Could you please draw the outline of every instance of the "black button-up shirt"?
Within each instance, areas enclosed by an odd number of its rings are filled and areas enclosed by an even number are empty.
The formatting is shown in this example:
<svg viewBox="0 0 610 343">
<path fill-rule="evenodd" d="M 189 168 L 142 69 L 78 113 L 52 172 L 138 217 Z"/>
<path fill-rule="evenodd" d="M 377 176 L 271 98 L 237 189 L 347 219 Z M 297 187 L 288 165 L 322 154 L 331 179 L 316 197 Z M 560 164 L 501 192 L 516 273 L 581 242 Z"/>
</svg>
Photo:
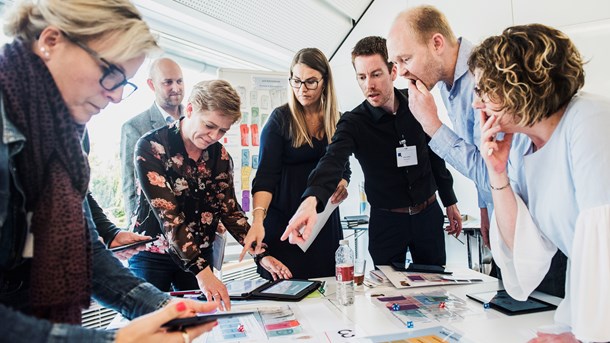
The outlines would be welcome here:
<svg viewBox="0 0 610 343">
<path fill-rule="evenodd" d="M 337 129 L 327 152 L 309 176 L 308 187 L 302 197 L 315 196 L 318 200 L 318 211 L 322 210 L 338 184 L 350 155 L 353 153 L 360 163 L 365 177 L 365 192 L 372 207 L 391 209 L 412 206 L 423 203 L 438 190 L 442 201 L 445 207 L 455 204 L 457 200 L 453 190 L 453 179 L 443 160 L 428 148 L 429 138 L 425 133 L 409 109 L 406 90 L 393 89 L 400 105 L 395 115 L 387 112 L 383 109 L 374 107 L 365 101 L 350 112 L 344 113 L 337 125 Z M 398 142 L 405 140 L 406 146 L 416 146 L 417 165 L 397 167 L 396 148 L 404 145 Z"/>
</svg>

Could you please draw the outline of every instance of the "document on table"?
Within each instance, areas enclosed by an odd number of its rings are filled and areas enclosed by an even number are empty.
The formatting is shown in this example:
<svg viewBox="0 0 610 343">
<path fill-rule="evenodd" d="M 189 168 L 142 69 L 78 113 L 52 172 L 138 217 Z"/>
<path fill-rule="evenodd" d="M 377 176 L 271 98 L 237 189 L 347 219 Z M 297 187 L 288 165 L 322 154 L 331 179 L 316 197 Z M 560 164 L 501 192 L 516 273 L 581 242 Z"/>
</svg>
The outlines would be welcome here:
<svg viewBox="0 0 610 343">
<path fill-rule="evenodd" d="M 467 276 L 460 277 L 456 276 L 450 276 L 443 274 L 432 273 L 412 272 L 397 271 L 391 266 L 378 265 L 377 267 L 390 281 L 397 289 L 435 286 L 444 286 L 458 284 L 465 284 L 484 281 L 483 279 L 477 278 L 470 278 Z"/>
<path fill-rule="evenodd" d="M 309 237 L 305 242 L 296 244 L 299 246 L 305 253 L 317 236 L 326 223 L 328 219 L 332 213 L 340 204 L 332 204 L 330 200 L 329 200 L 323 212 L 317 214 L 317 220 L 315 225 Z M 292 232 L 290 235 L 293 236 Z"/>
<path fill-rule="evenodd" d="M 463 334 L 449 326 L 436 326 L 434 327 L 411 331 L 392 334 L 387 334 L 376 336 L 365 337 L 374 343 L 399 342 L 411 342 L 434 343 L 439 342 L 458 343 L 456 342 L 465 343 L 472 343 L 473 341 L 463 336 Z"/>
</svg>

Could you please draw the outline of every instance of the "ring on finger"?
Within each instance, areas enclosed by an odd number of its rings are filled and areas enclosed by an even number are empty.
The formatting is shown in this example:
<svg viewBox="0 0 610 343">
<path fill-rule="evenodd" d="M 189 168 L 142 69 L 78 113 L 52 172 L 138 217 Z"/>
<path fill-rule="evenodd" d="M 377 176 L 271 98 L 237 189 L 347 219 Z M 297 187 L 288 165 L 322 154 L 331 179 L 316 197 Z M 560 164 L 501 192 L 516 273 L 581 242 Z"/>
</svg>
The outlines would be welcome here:
<svg viewBox="0 0 610 343">
<path fill-rule="evenodd" d="M 190 343 L 190 338 L 187 331 L 185 330 L 187 329 L 182 329 L 181 332 L 183 338 L 183 342 L 186 343 Z"/>
</svg>

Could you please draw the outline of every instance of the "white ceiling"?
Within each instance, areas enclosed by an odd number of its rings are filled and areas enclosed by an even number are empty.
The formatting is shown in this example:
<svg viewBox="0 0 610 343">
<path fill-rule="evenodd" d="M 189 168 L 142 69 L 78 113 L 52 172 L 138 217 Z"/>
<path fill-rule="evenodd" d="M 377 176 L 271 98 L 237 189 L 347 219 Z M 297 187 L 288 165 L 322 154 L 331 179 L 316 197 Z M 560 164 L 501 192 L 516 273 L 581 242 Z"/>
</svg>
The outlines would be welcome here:
<svg viewBox="0 0 610 343">
<path fill-rule="evenodd" d="M 335 52 L 360 18 L 374 0 L 264 0 L 133 0 L 153 30 L 159 34 L 159 44 L 170 54 L 186 58 L 192 63 L 199 63 L 203 66 L 215 68 L 222 67 L 245 69 L 282 71 L 287 69 L 295 52 L 305 47 L 318 47 L 330 58 Z"/>
</svg>

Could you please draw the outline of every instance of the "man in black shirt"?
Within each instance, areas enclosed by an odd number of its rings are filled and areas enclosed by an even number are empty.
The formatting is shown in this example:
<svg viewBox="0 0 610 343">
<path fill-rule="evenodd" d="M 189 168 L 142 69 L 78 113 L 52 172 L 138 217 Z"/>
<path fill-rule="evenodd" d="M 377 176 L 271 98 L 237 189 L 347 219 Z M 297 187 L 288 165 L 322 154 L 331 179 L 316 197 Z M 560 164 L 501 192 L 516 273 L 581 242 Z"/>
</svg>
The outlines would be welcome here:
<svg viewBox="0 0 610 343">
<path fill-rule="evenodd" d="M 316 219 L 316 209 L 321 211 L 334 191 L 350 155 L 354 153 L 364 171 L 366 195 L 371 205 L 371 216 L 369 226 L 369 251 L 376 265 L 386 265 L 395 262 L 404 263 L 408 247 L 414 263 L 444 265 L 446 261 L 445 244 L 443 230 L 443 214 L 435 195 L 437 188 L 446 210 L 450 224 L 446 231 L 457 236 L 461 231 L 461 220 L 453 187 L 453 180 L 442 159 L 428 149 L 429 138 L 409 110 L 407 93 L 394 88 L 393 83 L 397 75 L 396 68 L 388 60 L 385 38 L 377 37 L 366 37 L 358 42 L 352 52 L 352 62 L 356 72 L 358 82 L 367 100 L 353 110 L 342 115 L 328 150 L 309 177 L 308 187 L 303 195 L 303 200 L 281 239 L 291 238 L 291 243 L 302 241 L 308 237 Z"/>
</svg>

